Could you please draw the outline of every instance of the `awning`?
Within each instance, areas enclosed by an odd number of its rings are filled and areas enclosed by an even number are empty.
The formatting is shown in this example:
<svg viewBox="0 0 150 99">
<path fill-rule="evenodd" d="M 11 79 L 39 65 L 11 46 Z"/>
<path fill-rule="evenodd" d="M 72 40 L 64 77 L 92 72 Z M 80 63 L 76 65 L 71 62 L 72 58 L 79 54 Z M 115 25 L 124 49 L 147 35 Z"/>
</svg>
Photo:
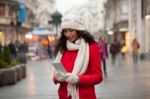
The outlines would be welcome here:
<svg viewBox="0 0 150 99">
<path fill-rule="evenodd" d="M 26 34 L 39 35 L 55 35 L 55 33 L 51 31 L 50 31 L 47 29 L 43 27 L 38 27 L 36 28 L 32 31 Z"/>
</svg>

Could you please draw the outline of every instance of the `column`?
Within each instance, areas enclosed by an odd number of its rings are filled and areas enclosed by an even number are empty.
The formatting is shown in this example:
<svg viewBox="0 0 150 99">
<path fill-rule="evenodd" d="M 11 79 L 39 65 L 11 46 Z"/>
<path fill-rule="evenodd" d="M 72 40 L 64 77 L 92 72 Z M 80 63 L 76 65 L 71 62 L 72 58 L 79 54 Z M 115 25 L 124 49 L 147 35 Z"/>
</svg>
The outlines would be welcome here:
<svg viewBox="0 0 150 99">
<path fill-rule="evenodd" d="M 145 44 L 146 44 L 145 48 L 145 52 L 148 53 L 149 53 L 150 49 L 150 33 L 149 35 L 150 31 L 150 16 L 146 16 L 145 21 Z"/>
<path fill-rule="evenodd" d="M 129 47 L 130 45 L 129 50 L 130 51 L 131 51 L 131 47 L 132 37 L 132 11 L 131 7 L 132 9 L 131 5 L 132 6 L 131 2 L 133 1 L 129 0 L 128 1 L 128 28 L 129 30 L 128 29 L 129 33 L 130 40 L 129 38 L 130 42 L 129 40 L 130 44 Z"/>
<path fill-rule="evenodd" d="M 142 15 L 141 10 L 142 12 L 141 0 L 137 0 L 137 5 L 136 3 L 137 8 L 136 6 L 137 10 L 136 9 L 137 15 L 136 13 L 137 17 L 137 38 L 139 42 L 140 46 L 140 52 L 143 53 L 144 44 L 142 44 L 142 40 L 143 42 L 142 37 L 143 39 L 142 30 L 142 17 L 141 13 Z"/>
</svg>

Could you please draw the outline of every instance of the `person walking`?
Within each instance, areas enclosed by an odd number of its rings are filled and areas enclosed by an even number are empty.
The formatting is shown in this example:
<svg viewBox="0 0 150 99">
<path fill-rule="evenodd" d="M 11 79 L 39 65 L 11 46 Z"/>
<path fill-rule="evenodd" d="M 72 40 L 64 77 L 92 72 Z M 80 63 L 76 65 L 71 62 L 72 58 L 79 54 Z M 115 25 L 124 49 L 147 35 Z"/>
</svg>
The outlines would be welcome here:
<svg viewBox="0 0 150 99">
<path fill-rule="evenodd" d="M 140 46 L 138 41 L 137 38 L 134 38 L 132 42 L 132 51 L 133 59 L 133 63 L 137 63 L 138 61 L 138 54 Z"/>
<path fill-rule="evenodd" d="M 106 40 L 104 36 L 101 36 L 99 40 L 100 52 L 101 60 L 103 64 L 103 70 L 105 75 L 107 75 L 107 69 L 106 64 L 106 60 L 108 57 L 107 45 Z"/>
<path fill-rule="evenodd" d="M 116 58 L 117 56 L 120 52 L 120 46 L 121 48 L 120 43 L 117 38 L 118 37 L 114 37 L 114 38 L 110 45 L 110 51 L 112 63 L 113 65 L 117 65 Z"/>
<path fill-rule="evenodd" d="M 103 79 L 101 67 L 100 55 L 98 43 L 95 41 L 94 40 L 93 36 L 88 32 L 87 32 L 85 28 L 82 24 L 79 18 L 73 18 L 71 15 L 70 17 L 66 17 L 62 22 L 61 27 L 62 29 L 60 38 L 56 48 L 56 52 L 57 54 L 56 58 L 54 62 L 59 62 L 63 65 L 67 72 L 66 74 L 61 72 L 55 71 L 53 79 L 55 84 L 60 84 L 58 91 L 59 99 L 96 99 L 96 95 L 94 87 L 95 85 L 100 83 Z"/>
<path fill-rule="evenodd" d="M 17 53 L 15 45 L 13 42 L 10 42 L 8 46 L 10 50 L 10 56 L 11 60 L 17 59 Z"/>
<path fill-rule="evenodd" d="M 123 45 L 121 49 L 121 52 L 123 59 L 126 59 L 126 54 L 128 53 L 128 49 L 125 43 L 123 43 Z"/>
<path fill-rule="evenodd" d="M 47 49 L 48 55 L 50 59 L 53 57 L 52 54 L 52 49 L 50 43 L 48 41 Z"/>
<path fill-rule="evenodd" d="M 2 53 L 3 49 L 3 47 L 1 41 L 0 42 L 0 55 Z"/>
</svg>

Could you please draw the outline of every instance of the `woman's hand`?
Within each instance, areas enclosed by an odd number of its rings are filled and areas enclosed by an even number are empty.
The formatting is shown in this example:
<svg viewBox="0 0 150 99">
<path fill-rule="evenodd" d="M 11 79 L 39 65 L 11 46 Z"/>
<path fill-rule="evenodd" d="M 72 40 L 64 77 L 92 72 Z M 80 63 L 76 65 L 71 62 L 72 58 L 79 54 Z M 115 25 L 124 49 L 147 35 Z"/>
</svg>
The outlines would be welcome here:
<svg viewBox="0 0 150 99">
<path fill-rule="evenodd" d="M 55 74 L 55 78 L 60 82 L 66 81 L 67 75 L 61 72 L 56 72 Z"/>
<path fill-rule="evenodd" d="M 71 84 L 78 84 L 79 82 L 79 77 L 76 75 L 71 73 L 67 73 L 67 77 L 66 82 L 67 82 Z"/>
</svg>

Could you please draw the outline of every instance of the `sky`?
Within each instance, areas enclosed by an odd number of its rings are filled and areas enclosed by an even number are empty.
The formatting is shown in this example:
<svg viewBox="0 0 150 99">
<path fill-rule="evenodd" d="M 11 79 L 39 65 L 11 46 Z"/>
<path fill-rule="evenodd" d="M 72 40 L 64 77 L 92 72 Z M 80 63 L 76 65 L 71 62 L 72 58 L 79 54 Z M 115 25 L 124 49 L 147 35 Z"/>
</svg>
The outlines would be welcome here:
<svg viewBox="0 0 150 99">
<path fill-rule="evenodd" d="M 56 0 L 57 10 L 61 13 L 63 14 L 73 6 L 79 6 L 84 4 L 89 0 Z"/>
</svg>

